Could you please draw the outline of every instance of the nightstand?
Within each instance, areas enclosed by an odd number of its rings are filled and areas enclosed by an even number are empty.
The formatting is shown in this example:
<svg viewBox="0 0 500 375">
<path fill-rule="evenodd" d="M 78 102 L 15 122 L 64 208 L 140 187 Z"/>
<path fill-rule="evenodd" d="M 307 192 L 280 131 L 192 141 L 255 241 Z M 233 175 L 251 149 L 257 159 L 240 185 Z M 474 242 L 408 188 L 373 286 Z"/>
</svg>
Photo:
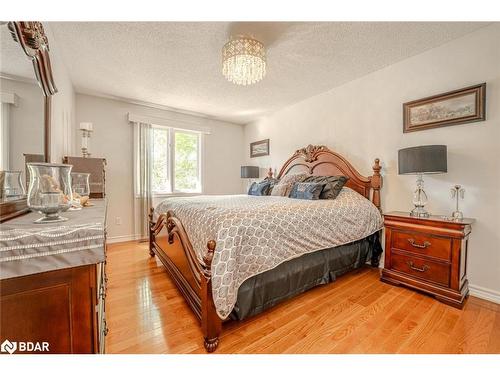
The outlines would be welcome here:
<svg viewBox="0 0 500 375">
<path fill-rule="evenodd" d="M 405 212 L 391 212 L 384 215 L 385 239 L 385 257 L 384 268 L 381 274 L 381 280 L 392 284 L 406 286 L 432 295 L 438 300 L 461 309 L 468 293 L 467 266 L 468 239 L 474 219 L 465 218 L 459 221 L 450 221 L 438 216 L 432 216 L 428 218 L 416 218 Z"/>
</svg>

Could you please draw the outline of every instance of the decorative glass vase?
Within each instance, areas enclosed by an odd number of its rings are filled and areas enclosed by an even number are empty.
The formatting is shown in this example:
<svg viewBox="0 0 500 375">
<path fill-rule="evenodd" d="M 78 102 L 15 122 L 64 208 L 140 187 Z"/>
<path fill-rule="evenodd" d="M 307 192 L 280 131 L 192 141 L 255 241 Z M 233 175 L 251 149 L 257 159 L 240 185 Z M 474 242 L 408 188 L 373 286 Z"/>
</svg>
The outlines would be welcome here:
<svg viewBox="0 0 500 375">
<path fill-rule="evenodd" d="M 1 196 L 4 200 L 12 200 L 21 198 L 26 195 L 21 176 L 22 172 L 20 171 L 1 171 L 0 173 L 1 189 L 2 187 Z"/>
<path fill-rule="evenodd" d="M 72 196 L 71 182 L 70 173 L 73 165 L 62 164 L 40 163 L 27 163 L 30 174 L 30 179 L 27 202 L 29 207 L 45 215 L 34 223 L 53 223 L 67 220 L 68 219 L 59 215 L 60 212 L 68 210 L 71 206 Z"/>
<path fill-rule="evenodd" d="M 90 173 L 82 173 L 72 172 L 71 175 L 72 186 L 73 200 L 75 206 L 80 207 L 86 204 L 89 198 L 90 192 L 90 186 L 89 181 L 90 177 Z"/>
</svg>

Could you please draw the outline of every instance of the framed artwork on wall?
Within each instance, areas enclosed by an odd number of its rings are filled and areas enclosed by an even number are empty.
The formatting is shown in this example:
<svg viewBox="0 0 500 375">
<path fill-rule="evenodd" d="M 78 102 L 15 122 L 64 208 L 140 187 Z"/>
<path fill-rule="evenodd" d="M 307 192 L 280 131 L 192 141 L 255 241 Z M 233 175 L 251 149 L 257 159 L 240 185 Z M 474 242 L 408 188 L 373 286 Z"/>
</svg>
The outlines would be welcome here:
<svg viewBox="0 0 500 375">
<path fill-rule="evenodd" d="M 481 84 L 409 102 L 403 104 L 403 131 L 404 133 L 440 127 L 480 121 L 484 121 L 486 117 L 485 99 L 486 97 L 486 83 Z"/>
<path fill-rule="evenodd" d="M 269 143 L 269 139 L 253 142 L 250 145 L 250 157 L 254 157 L 265 156 L 269 155 L 270 151 Z"/>
</svg>

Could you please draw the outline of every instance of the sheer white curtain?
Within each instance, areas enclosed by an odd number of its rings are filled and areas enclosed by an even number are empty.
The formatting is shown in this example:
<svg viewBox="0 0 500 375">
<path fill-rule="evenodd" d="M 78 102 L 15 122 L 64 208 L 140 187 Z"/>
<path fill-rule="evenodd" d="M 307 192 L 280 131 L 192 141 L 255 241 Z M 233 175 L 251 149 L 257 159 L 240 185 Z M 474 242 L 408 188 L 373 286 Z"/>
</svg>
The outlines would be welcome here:
<svg viewBox="0 0 500 375">
<path fill-rule="evenodd" d="M 151 131 L 152 127 L 150 123 L 134 122 L 134 165 L 135 215 L 135 233 L 140 236 L 141 240 L 147 239 L 149 234 L 148 221 L 149 212 L 152 204 L 151 162 L 152 163 Z"/>
</svg>

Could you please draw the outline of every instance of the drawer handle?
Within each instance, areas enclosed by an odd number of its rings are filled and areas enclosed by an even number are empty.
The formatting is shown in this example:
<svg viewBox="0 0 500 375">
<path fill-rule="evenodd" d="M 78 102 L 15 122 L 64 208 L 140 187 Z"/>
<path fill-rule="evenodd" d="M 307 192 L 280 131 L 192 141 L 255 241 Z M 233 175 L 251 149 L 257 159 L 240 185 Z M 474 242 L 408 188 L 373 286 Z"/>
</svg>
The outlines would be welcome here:
<svg viewBox="0 0 500 375">
<path fill-rule="evenodd" d="M 422 244 L 420 244 L 416 243 L 414 239 L 408 239 L 408 241 L 413 247 L 417 248 L 424 249 L 430 246 L 431 244 L 430 242 L 426 241 Z"/>
<path fill-rule="evenodd" d="M 409 267 L 413 270 L 420 272 L 425 272 L 430 269 L 430 267 L 426 265 L 422 265 L 424 266 L 421 268 L 415 266 L 413 262 L 409 261 L 407 263 Z"/>
</svg>

